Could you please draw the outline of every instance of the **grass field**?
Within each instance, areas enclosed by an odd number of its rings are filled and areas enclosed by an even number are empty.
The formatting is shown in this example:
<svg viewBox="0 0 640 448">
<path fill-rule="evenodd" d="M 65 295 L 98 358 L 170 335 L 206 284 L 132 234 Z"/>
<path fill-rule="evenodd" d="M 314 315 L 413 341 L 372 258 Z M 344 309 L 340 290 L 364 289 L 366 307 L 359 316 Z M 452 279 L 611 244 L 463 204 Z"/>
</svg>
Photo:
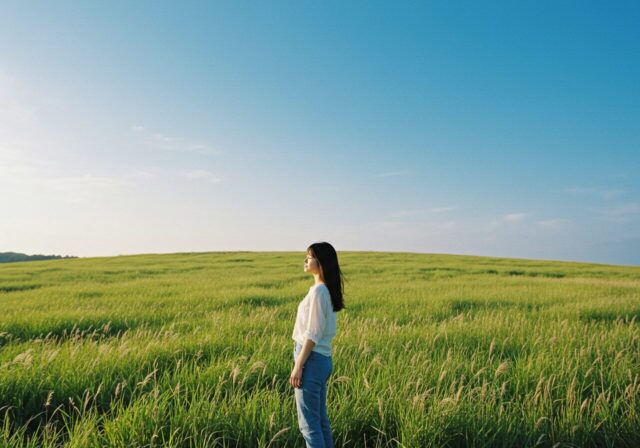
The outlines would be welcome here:
<svg viewBox="0 0 640 448">
<path fill-rule="evenodd" d="M 440 255 L 360 252 L 342 252 L 339 257 L 346 277 L 346 310 L 338 314 L 338 334 L 334 341 L 334 370 L 328 389 L 328 402 L 336 446 L 404 447 L 640 446 L 640 267 Z M 291 335 L 297 306 L 314 280 L 302 271 L 303 253 L 226 253 L 194 253 L 44 261 L 0 265 L 0 446 L 120 446 L 229 446 L 301 446 L 292 391 L 287 380 L 293 364 Z"/>
</svg>

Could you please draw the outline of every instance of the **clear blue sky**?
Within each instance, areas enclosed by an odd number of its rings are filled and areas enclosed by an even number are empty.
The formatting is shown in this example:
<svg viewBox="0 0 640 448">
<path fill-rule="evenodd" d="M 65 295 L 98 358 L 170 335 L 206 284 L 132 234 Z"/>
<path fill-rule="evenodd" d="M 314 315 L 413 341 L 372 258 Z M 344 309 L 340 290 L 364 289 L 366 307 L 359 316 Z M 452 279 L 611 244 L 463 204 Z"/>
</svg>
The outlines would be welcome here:
<svg viewBox="0 0 640 448">
<path fill-rule="evenodd" d="M 158 252 L 233 250 L 304 250 L 312 241 L 329 240 L 340 250 L 383 250 L 448 253 L 640 264 L 640 2 L 300 2 L 5 2 L 0 14 L 0 250 L 87 256 Z"/>
</svg>

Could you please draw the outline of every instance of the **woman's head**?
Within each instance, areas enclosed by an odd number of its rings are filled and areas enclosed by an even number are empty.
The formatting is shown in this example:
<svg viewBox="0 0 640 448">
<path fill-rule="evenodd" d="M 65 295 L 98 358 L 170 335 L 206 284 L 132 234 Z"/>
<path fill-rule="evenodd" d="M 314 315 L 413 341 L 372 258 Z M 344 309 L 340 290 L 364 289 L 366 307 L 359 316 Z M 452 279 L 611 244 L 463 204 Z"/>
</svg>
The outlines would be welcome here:
<svg viewBox="0 0 640 448">
<path fill-rule="evenodd" d="M 318 242 L 310 245 L 307 249 L 307 257 L 305 260 L 305 271 L 317 273 L 327 286 L 330 293 L 334 311 L 336 312 L 344 309 L 343 292 L 344 286 L 342 273 L 340 269 L 336 252 L 332 245 L 326 242 Z"/>
</svg>

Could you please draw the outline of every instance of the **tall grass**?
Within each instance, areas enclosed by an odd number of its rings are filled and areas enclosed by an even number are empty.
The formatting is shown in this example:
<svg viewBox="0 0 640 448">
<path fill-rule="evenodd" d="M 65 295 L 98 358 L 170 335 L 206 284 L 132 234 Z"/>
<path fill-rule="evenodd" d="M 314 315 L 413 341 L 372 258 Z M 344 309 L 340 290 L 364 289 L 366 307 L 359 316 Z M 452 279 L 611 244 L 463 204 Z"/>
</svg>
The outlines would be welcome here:
<svg viewBox="0 0 640 448">
<path fill-rule="evenodd" d="M 640 268 L 589 264 L 457 256 L 359 252 L 340 253 L 346 284 L 347 309 L 338 315 L 338 334 L 334 342 L 334 370 L 328 389 L 328 405 L 336 446 L 405 447 L 640 446 Z M 292 391 L 287 381 L 292 365 L 292 329 L 296 308 L 313 280 L 302 272 L 303 253 L 196 253 L 61 260 L 0 265 L 0 445 L 9 447 L 162 446 L 260 447 L 301 446 Z"/>
</svg>

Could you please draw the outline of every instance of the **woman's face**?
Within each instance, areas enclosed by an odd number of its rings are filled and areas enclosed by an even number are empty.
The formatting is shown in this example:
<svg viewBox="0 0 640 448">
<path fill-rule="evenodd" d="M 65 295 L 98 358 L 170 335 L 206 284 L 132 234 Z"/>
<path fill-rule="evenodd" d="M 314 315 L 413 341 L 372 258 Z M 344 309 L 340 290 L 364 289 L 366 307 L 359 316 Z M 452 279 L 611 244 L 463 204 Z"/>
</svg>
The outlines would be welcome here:
<svg viewBox="0 0 640 448">
<path fill-rule="evenodd" d="M 304 271 L 307 272 L 314 274 L 321 274 L 321 269 L 320 265 L 318 261 L 311 253 L 307 253 L 307 255 L 304 261 Z"/>
</svg>

